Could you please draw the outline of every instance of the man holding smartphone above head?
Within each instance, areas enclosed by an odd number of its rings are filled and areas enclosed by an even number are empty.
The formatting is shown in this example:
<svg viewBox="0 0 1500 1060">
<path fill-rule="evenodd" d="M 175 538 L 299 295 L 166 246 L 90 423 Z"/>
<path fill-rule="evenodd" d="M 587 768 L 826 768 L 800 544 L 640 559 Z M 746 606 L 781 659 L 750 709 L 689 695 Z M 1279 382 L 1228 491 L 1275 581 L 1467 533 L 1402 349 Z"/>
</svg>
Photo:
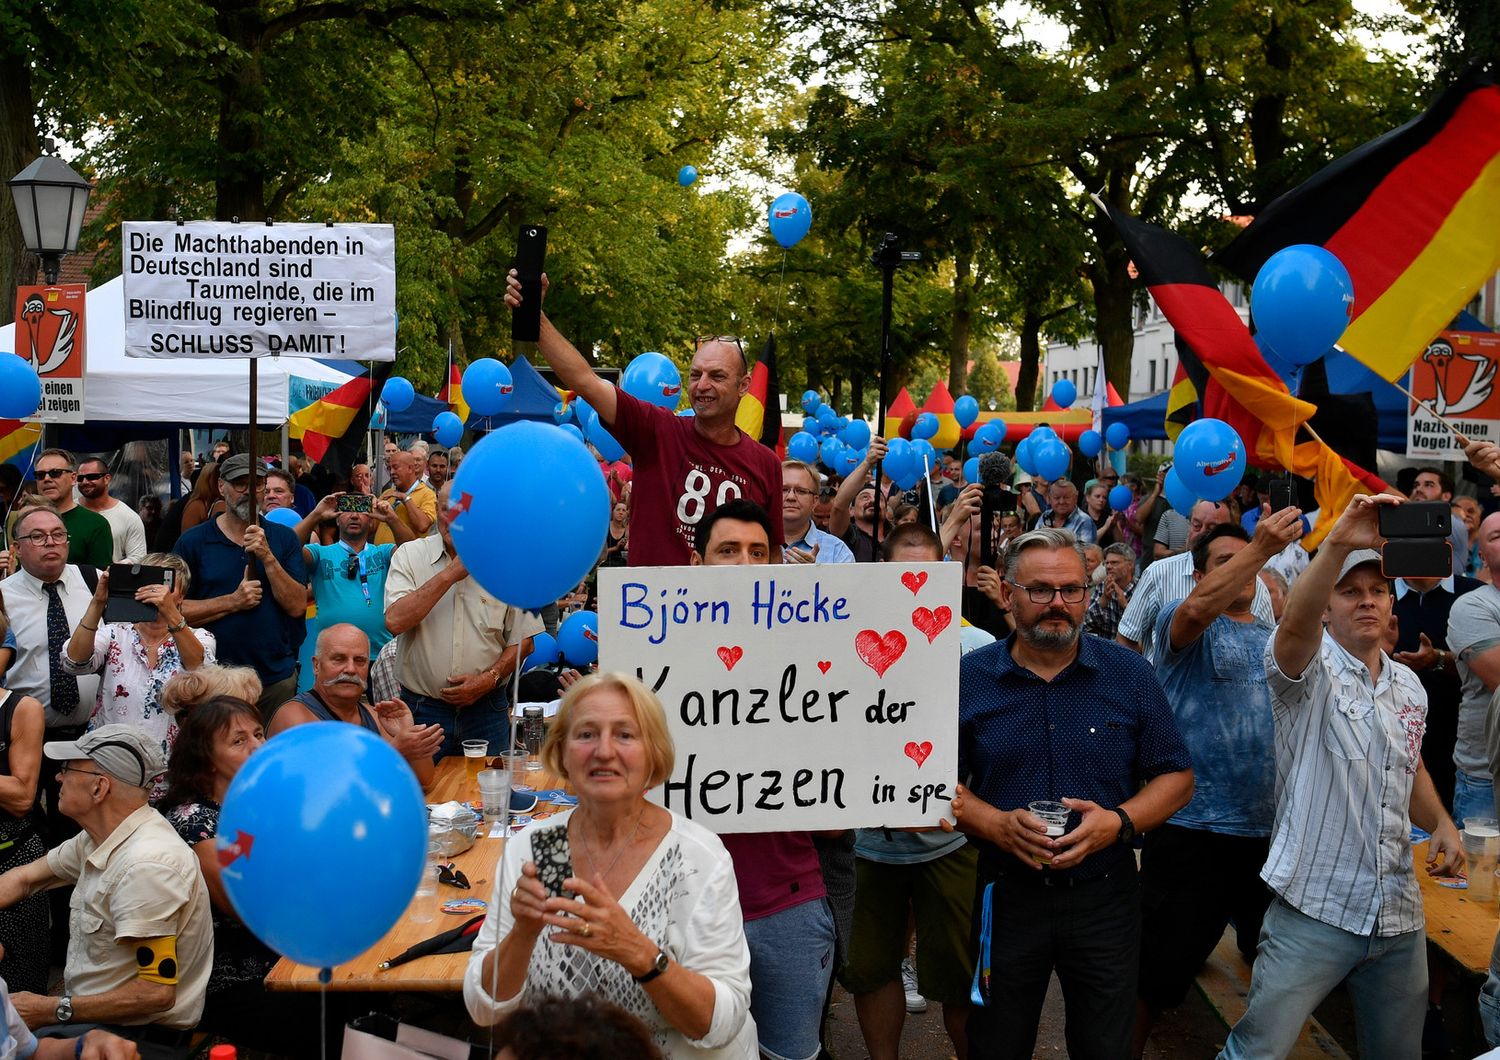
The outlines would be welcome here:
<svg viewBox="0 0 1500 1060">
<path fill-rule="evenodd" d="M 585 400 L 631 455 L 633 471 L 629 564 L 633 566 L 687 565 L 692 559 L 695 527 L 707 515 L 729 500 L 745 497 L 772 513 L 781 503 L 781 467 L 774 451 L 753 439 L 735 424 L 740 401 L 749 388 L 750 374 L 741 339 L 729 335 L 698 338 L 687 385 L 694 416 L 682 417 L 640 401 L 595 375 L 589 362 L 541 313 L 538 348 L 565 385 Z M 511 269 L 505 301 L 515 311 L 522 303 L 522 284 L 516 271 Z M 784 540 L 779 520 L 773 520 L 773 544 L 779 552 Z M 541 275 L 543 293 L 547 288 L 547 276 Z"/>
</svg>

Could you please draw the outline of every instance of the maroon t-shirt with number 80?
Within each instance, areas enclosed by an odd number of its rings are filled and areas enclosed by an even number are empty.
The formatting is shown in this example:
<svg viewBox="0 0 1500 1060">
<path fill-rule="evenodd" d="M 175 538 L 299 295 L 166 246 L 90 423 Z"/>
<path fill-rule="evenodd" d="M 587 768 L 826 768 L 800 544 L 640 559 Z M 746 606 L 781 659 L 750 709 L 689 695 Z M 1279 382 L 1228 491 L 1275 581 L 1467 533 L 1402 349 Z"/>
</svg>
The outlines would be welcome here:
<svg viewBox="0 0 1500 1060">
<path fill-rule="evenodd" d="M 690 564 L 696 527 L 703 517 L 727 501 L 740 496 L 760 504 L 771 515 L 774 547 L 784 543 L 780 514 L 781 467 L 776 453 L 740 430 L 736 444 L 720 446 L 701 436 L 691 417 L 682 417 L 634 398 L 616 388 L 616 420 L 607 427 L 632 457 L 632 471 L 629 566 L 665 566 Z"/>
</svg>

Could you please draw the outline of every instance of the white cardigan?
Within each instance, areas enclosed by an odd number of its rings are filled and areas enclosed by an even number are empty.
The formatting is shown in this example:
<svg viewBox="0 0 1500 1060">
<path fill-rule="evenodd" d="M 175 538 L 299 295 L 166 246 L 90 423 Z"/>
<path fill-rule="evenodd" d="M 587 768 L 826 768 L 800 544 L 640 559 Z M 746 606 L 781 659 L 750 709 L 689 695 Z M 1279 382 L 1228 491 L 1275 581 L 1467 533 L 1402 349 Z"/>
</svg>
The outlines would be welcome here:
<svg viewBox="0 0 1500 1060">
<path fill-rule="evenodd" d="M 476 939 L 464 979 L 464 999 L 471 1018 L 479 1025 L 493 1025 L 531 996 L 595 994 L 635 1015 L 654 1032 L 656 1043 L 667 1057 L 701 1060 L 711 1057 L 755 1058 L 758 1054 L 756 1027 L 749 1013 L 750 991 L 749 956 L 732 862 L 719 837 L 673 812 L 671 828 L 619 900 L 621 905 L 645 936 L 658 942 L 672 960 L 712 981 L 716 998 L 709 1031 L 702 1039 L 690 1040 L 666 1022 L 647 993 L 622 966 L 577 947 L 551 942 L 545 930 L 533 948 L 524 985 L 517 997 L 496 1000 L 481 981 L 483 961 L 515 925 L 508 896 L 521 876 L 521 866 L 532 857 L 531 839 L 540 829 L 565 828 L 572 811 L 533 825 L 507 842 L 490 900 L 489 913 Z"/>
</svg>

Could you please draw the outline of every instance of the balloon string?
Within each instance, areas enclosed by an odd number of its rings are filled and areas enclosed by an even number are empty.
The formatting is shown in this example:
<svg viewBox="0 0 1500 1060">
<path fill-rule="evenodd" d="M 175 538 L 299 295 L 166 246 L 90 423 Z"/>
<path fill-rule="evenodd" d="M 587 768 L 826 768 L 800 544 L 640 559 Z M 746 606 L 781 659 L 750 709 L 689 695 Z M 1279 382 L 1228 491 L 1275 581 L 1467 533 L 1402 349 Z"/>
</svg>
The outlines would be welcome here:
<svg viewBox="0 0 1500 1060">
<path fill-rule="evenodd" d="M 782 299 L 784 291 L 785 272 L 788 258 L 788 251 L 784 249 L 778 285 L 778 291 L 773 312 L 773 334 L 779 327 L 779 318 L 783 303 Z"/>
</svg>

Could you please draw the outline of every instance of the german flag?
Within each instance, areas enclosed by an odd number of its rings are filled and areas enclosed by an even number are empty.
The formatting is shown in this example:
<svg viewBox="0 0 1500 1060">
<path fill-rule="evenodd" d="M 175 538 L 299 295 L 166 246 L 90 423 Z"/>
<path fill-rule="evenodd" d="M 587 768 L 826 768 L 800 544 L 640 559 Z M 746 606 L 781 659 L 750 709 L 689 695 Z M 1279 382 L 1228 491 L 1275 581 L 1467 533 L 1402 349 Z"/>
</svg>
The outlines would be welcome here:
<svg viewBox="0 0 1500 1060">
<path fill-rule="evenodd" d="M 392 362 L 379 362 L 373 374 L 354 377 L 317 401 L 293 414 L 288 421 L 290 437 L 301 439 L 304 453 L 316 463 L 326 463 L 335 473 L 344 474 L 354 462 L 362 435 L 368 428 L 371 411 L 393 367 Z"/>
<path fill-rule="evenodd" d="M 437 400 L 445 402 L 463 423 L 467 424 L 470 417 L 470 409 L 463 397 L 461 386 L 462 373 L 456 364 L 450 364 L 448 381 L 443 385 L 435 396 Z"/>
<path fill-rule="evenodd" d="M 1200 416 L 1199 396 L 1207 389 L 1207 372 L 1179 334 L 1176 338 L 1178 363 L 1168 395 L 1166 412 L 1164 418 L 1164 429 L 1169 439 L 1175 441 L 1184 427 Z"/>
<path fill-rule="evenodd" d="M 779 382 L 776 361 L 775 334 L 768 336 L 762 355 L 752 369 L 748 391 L 741 399 L 736 415 L 736 425 L 747 434 L 773 449 L 779 451 L 781 428 L 781 419 L 779 403 Z"/>
<path fill-rule="evenodd" d="M 1355 465 L 1300 429 L 1316 414 L 1316 407 L 1293 396 L 1265 361 L 1243 321 L 1219 289 L 1197 252 L 1185 240 L 1166 230 L 1140 221 L 1115 208 L 1107 210 L 1149 291 L 1176 332 L 1185 376 L 1194 383 L 1203 416 L 1226 421 L 1245 441 L 1250 462 L 1260 467 L 1285 469 L 1312 480 L 1320 510 L 1340 514 L 1355 493 L 1383 491 L 1386 485 L 1376 476 Z M 1336 520 L 1322 518 L 1305 544 L 1312 549 Z"/>
<path fill-rule="evenodd" d="M 1355 299 L 1351 323 L 1339 345 L 1384 378 L 1395 381 L 1500 267 L 1500 89 L 1493 77 L 1474 69 L 1459 79 L 1423 115 L 1342 157 L 1269 205 L 1215 260 L 1250 284 L 1268 257 L 1291 244 L 1320 244 L 1340 259 L 1352 276 Z"/>
</svg>

